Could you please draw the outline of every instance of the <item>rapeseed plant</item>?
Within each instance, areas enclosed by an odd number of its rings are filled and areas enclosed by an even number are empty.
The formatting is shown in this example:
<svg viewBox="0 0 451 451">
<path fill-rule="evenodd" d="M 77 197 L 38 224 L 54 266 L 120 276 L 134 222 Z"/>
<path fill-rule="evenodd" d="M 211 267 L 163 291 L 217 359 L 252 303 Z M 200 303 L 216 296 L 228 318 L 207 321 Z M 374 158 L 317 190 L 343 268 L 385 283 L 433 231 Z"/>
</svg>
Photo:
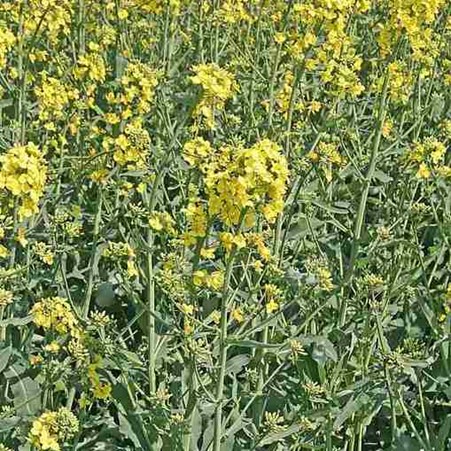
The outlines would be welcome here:
<svg viewBox="0 0 451 451">
<path fill-rule="evenodd" d="M 223 0 L 219 1 L 159 0 L 3 0 L 0 5 L 0 421 L 0 450 L 62 450 L 66 449 L 189 450 L 407 449 L 446 450 L 451 446 L 449 398 L 451 304 L 450 271 L 451 10 L 447 0 Z"/>
</svg>

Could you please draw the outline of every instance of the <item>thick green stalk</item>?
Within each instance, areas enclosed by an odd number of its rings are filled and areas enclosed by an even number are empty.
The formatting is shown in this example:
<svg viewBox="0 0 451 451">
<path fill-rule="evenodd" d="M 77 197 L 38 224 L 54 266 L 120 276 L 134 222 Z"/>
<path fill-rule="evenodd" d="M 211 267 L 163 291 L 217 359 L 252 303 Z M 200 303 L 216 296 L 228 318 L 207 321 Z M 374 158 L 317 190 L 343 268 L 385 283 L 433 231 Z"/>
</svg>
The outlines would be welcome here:
<svg viewBox="0 0 451 451">
<path fill-rule="evenodd" d="M 97 196 L 96 205 L 96 210 L 94 222 L 93 236 L 93 240 L 89 264 L 89 270 L 88 281 L 85 298 L 82 311 L 82 317 L 87 318 L 89 313 L 90 303 L 93 289 L 94 281 L 94 264 L 96 257 L 97 246 L 99 234 L 101 217 L 103 200 L 101 187 L 99 187 Z"/>
<path fill-rule="evenodd" d="M 384 81 L 382 93 L 380 100 L 378 116 L 378 122 L 373 143 L 368 169 L 365 177 L 363 190 L 361 196 L 358 211 L 354 225 L 354 229 L 350 260 L 346 279 L 349 283 L 353 275 L 356 258 L 358 254 L 362 229 L 365 217 L 367 203 L 369 192 L 376 167 L 377 159 L 381 141 L 383 126 L 385 122 L 389 75 L 387 70 Z M 344 324 L 346 316 L 346 310 L 347 302 L 343 297 L 340 310 L 340 325 Z"/>
<path fill-rule="evenodd" d="M 18 135 L 16 140 L 22 144 L 25 144 L 25 123 L 26 111 L 25 107 L 26 87 L 26 73 L 25 50 L 24 45 L 25 41 L 24 32 L 24 11 L 27 6 L 27 1 L 24 1 L 20 9 L 19 26 L 19 35 L 20 37 L 18 45 L 18 77 L 20 83 L 18 100 L 16 114 L 16 118 L 18 126 Z"/>
<path fill-rule="evenodd" d="M 389 395 L 391 410 L 391 422 L 392 444 L 394 444 L 396 431 L 397 431 L 396 404 L 396 399 L 393 388 L 390 373 L 388 368 L 386 362 L 384 362 L 384 375 Z M 376 329 L 379 342 L 384 358 L 389 354 L 390 350 L 387 346 L 383 330 L 380 314 L 376 312 Z"/>
<path fill-rule="evenodd" d="M 149 314 L 148 317 L 148 340 L 149 344 L 148 353 L 149 360 L 148 371 L 149 387 L 150 393 L 154 393 L 156 389 L 155 362 L 155 348 L 156 344 L 155 329 L 155 318 L 154 314 L 155 310 L 155 289 L 154 282 L 153 259 L 153 232 L 150 227 L 147 233 L 147 253 L 146 258 L 147 286 L 147 297 Z"/>
<path fill-rule="evenodd" d="M 197 398 L 197 389 L 196 366 L 196 361 L 194 355 L 190 355 L 189 368 L 189 389 L 188 398 L 186 406 L 185 420 L 187 424 L 187 427 L 183 437 L 183 451 L 191 451 L 191 441 L 194 418 L 194 412 L 196 408 Z"/>
<path fill-rule="evenodd" d="M 228 322 L 227 315 L 229 296 L 229 289 L 235 256 L 235 250 L 232 250 L 229 256 L 226 268 L 225 278 L 221 302 L 220 338 L 219 336 L 220 344 L 219 372 L 216 389 L 216 404 L 215 409 L 214 432 L 213 451 L 220 451 L 220 447 L 222 434 L 222 411 L 224 400 L 223 393 L 224 387 L 225 371 L 227 359 L 227 334 Z"/>
<path fill-rule="evenodd" d="M 79 54 L 82 55 L 85 53 L 85 28 L 84 13 L 85 9 L 84 0 L 78 0 L 78 15 L 77 34 L 78 42 Z"/>
</svg>

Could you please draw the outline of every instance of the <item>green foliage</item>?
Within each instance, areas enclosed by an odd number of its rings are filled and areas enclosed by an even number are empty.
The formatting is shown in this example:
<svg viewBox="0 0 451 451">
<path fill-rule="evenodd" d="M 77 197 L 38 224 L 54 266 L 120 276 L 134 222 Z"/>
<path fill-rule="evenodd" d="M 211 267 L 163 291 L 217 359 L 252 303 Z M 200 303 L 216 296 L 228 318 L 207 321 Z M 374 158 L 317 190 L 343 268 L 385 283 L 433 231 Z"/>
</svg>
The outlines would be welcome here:
<svg viewBox="0 0 451 451">
<path fill-rule="evenodd" d="M 308 0 L 304 1 L 220 0 L 3 0 L 0 9 L 0 450 L 204 450 L 414 450 L 443 451 L 451 449 L 451 74 L 451 6 L 446 0 Z"/>
</svg>

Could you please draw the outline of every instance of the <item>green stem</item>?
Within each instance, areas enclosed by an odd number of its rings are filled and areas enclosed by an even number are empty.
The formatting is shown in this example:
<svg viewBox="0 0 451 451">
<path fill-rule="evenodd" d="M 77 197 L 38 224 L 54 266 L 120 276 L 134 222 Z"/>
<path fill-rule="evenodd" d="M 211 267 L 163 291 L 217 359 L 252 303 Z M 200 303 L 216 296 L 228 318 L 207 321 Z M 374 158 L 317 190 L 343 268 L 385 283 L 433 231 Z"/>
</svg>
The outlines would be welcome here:
<svg viewBox="0 0 451 451">
<path fill-rule="evenodd" d="M 87 318 L 89 313 L 90 303 L 93 289 L 94 281 L 94 266 L 96 255 L 99 233 L 103 202 L 102 191 L 101 187 L 98 188 L 96 206 L 96 210 L 94 224 L 93 236 L 93 240 L 89 265 L 89 272 L 88 281 L 85 298 L 82 311 L 82 317 Z"/>
<path fill-rule="evenodd" d="M 224 401 L 223 391 L 224 387 L 225 372 L 227 357 L 227 332 L 228 324 L 227 313 L 229 301 L 229 289 L 235 256 L 236 251 L 234 248 L 230 254 L 227 262 L 224 285 L 222 294 L 221 305 L 220 338 L 219 336 L 220 344 L 219 371 L 216 390 L 216 404 L 215 409 L 214 432 L 213 451 L 220 451 L 221 446 L 222 428 L 222 412 Z"/>
<path fill-rule="evenodd" d="M 78 35 L 78 40 L 79 54 L 82 55 L 85 53 L 85 39 L 84 16 L 84 11 L 85 7 L 84 4 L 84 0 L 78 0 L 78 25 L 77 29 Z"/>
<path fill-rule="evenodd" d="M 155 309 L 155 288 L 154 283 L 153 260 L 153 232 L 150 227 L 147 234 L 147 254 L 146 258 L 147 286 L 147 297 L 149 314 L 148 317 L 148 337 L 149 345 L 148 349 L 149 355 L 148 376 L 150 393 L 154 393 L 156 389 L 155 362 L 156 362 L 155 355 L 156 338 L 155 335 L 155 319 L 154 315 Z"/>
<path fill-rule="evenodd" d="M 397 430 L 396 407 L 396 398 L 392 386 L 391 377 L 385 358 L 388 354 L 390 350 L 388 349 L 383 332 L 383 328 L 379 313 L 377 311 L 376 316 L 376 328 L 380 346 L 384 357 L 384 375 L 390 400 L 391 410 L 391 422 L 392 444 L 396 443 L 395 442 L 395 435 Z"/>
<path fill-rule="evenodd" d="M 185 420 L 187 424 L 187 428 L 184 434 L 183 439 L 183 447 L 184 451 L 191 451 L 191 442 L 192 432 L 194 420 L 194 412 L 196 408 L 197 389 L 196 366 L 195 356 L 191 354 L 189 365 L 189 392 L 187 404 L 185 414 Z"/>
<path fill-rule="evenodd" d="M 368 197 L 369 192 L 376 167 L 377 159 L 381 141 L 383 127 L 386 115 L 386 109 L 389 75 L 387 69 L 386 73 L 379 108 L 379 116 L 372 149 L 371 153 L 369 166 L 365 177 L 363 190 L 361 196 L 358 210 L 354 226 L 353 240 L 352 242 L 351 253 L 348 271 L 346 279 L 349 282 L 352 278 L 354 270 L 356 258 L 359 252 L 360 240 L 365 216 Z M 341 304 L 340 311 L 340 326 L 344 325 L 346 317 L 346 306 L 347 308 L 346 298 L 344 297 Z"/>
</svg>

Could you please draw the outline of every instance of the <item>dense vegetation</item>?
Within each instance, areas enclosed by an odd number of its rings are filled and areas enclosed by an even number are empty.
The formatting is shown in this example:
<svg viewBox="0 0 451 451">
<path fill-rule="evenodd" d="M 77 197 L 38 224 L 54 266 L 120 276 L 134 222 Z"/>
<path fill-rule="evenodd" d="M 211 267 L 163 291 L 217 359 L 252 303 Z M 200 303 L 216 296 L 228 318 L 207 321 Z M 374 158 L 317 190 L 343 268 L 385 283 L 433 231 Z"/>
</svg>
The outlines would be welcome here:
<svg viewBox="0 0 451 451">
<path fill-rule="evenodd" d="M 348 450 L 451 450 L 451 3 L 441 0 L 1 0 L 0 17 L 0 450 Z"/>
</svg>

